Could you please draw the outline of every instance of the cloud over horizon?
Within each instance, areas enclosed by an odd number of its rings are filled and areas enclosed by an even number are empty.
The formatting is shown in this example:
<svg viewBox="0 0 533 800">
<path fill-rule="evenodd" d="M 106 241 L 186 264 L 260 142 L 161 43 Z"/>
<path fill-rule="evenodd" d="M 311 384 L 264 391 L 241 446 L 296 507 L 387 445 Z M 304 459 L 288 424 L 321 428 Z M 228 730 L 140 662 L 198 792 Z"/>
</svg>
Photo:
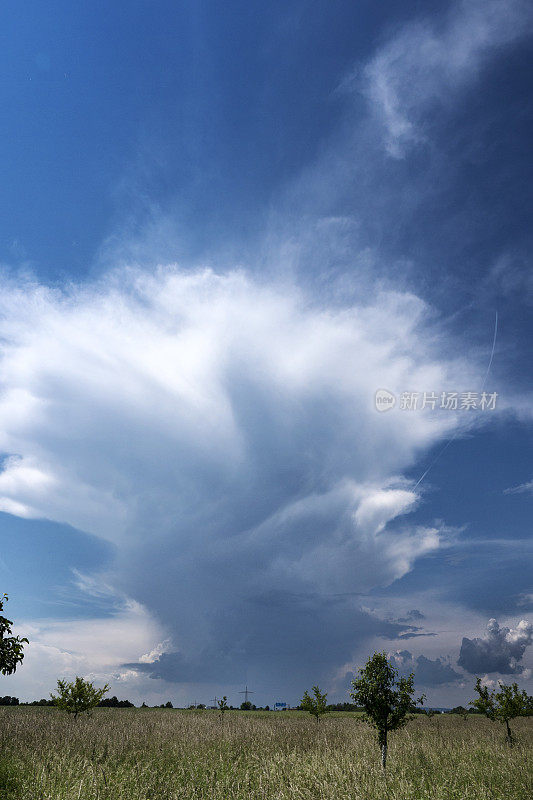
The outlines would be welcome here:
<svg viewBox="0 0 533 800">
<path fill-rule="evenodd" d="M 34 284 L 6 283 L 2 294 L 1 423 L 0 447 L 5 456 L 0 479 L 0 509 L 17 515 L 59 521 L 101 537 L 117 547 L 108 581 L 153 614 L 172 641 L 175 652 L 139 669 L 165 672 L 179 681 L 222 652 L 229 671 L 237 672 L 243 659 L 254 669 L 271 660 L 270 671 L 281 676 L 287 668 L 287 648 L 271 648 L 280 626 L 293 641 L 292 658 L 304 664 L 317 619 L 332 630 L 327 666 L 345 662 L 362 636 L 403 629 L 362 613 L 352 596 L 389 584 L 407 573 L 418 558 L 441 547 L 440 528 L 408 524 L 420 496 L 401 475 L 417 457 L 460 424 L 450 412 L 376 412 L 373 404 L 377 386 L 437 388 L 470 381 L 478 368 L 454 356 L 424 303 L 408 293 L 376 293 L 371 301 L 323 306 L 294 285 L 265 285 L 242 272 L 183 272 L 172 266 L 149 274 L 133 270 L 115 272 L 94 285 L 58 291 Z"/>
<path fill-rule="evenodd" d="M 518 675 L 523 673 L 527 670 L 521 662 L 526 650 L 533 643 L 533 625 L 526 620 L 521 620 L 515 628 L 501 627 L 495 619 L 490 619 L 487 625 L 487 637 L 470 639 L 465 636 L 462 641 L 458 664 L 471 674 L 493 673 L 497 672 L 503 675 Z"/>
<path fill-rule="evenodd" d="M 412 671 L 415 675 L 416 685 L 423 687 L 436 687 L 444 685 L 456 683 L 462 680 L 463 676 L 458 672 L 444 659 L 439 657 L 432 659 L 422 655 L 416 657 L 408 650 L 400 650 L 391 654 L 390 659 L 402 675 L 409 675 Z"/>
<path fill-rule="evenodd" d="M 305 69 L 316 32 L 302 28 L 282 53 L 270 28 L 243 104 L 236 102 L 225 70 L 213 69 L 189 126 L 181 124 L 197 98 L 168 98 L 179 114 L 171 123 L 166 104 L 146 140 L 112 191 L 117 207 L 81 269 L 49 281 L 12 273 L 0 282 L 0 511 L 28 520 L 51 520 L 100 538 L 106 566 L 75 578 L 80 595 L 103 600 L 86 613 L 103 615 L 101 645 L 98 627 L 36 622 L 31 670 L 39 648 L 48 665 L 116 675 L 129 686 L 194 684 L 256 680 L 269 691 L 336 679 L 369 647 L 409 639 L 411 651 L 397 651 L 430 687 L 454 687 L 461 677 L 441 651 L 456 653 L 462 632 L 476 633 L 488 618 L 530 603 L 527 567 L 530 551 L 521 544 L 526 516 L 485 503 L 488 496 L 526 504 L 531 486 L 528 459 L 515 458 L 506 434 L 487 443 L 482 436 L 509 423 L 531 424 L 526 317 L 517 304 L 532 294 L 520 215 L 527 217 L 526 190 L 530 185 L 519 144 L 526 128 L 522 85 L 508 108 L 500 96 L 509 89 L 506 59 L 533 30 L 531 7 L 521 0 L 463 0 L 413 19 L 407 9 L 391 30 L 386 10 L 375 7 L 360 42 L 339 55 L 336 41 L 323 42 L 327 74 L 317 82 Z M 374 391 L 479 391 L 490 373 L 487 390 L 500 392 L 495 413 L 375 411 Z M 486 639 L 464 638 L 460 659 L 471 666 L 484 660 L 520 674 L 530 634 L 522 622 L 516 630 L 496 626 Z M 241 56 L 221 36 L 212 56 L 242 75 Z M 494 103 L 472 102 L 484 79 Z M 281 105 L 265 98 L 265 74 Z M 456 446 L 481 430 L 473 448 Z M 286 93 L 284 75 L 301 75 Z M 123 656 L 110 642 L 124 637 Z M 428 483 L 415 482 L 430 467 Z M 67 644 L 53 649 L 54 634 Z"/>
</svg>

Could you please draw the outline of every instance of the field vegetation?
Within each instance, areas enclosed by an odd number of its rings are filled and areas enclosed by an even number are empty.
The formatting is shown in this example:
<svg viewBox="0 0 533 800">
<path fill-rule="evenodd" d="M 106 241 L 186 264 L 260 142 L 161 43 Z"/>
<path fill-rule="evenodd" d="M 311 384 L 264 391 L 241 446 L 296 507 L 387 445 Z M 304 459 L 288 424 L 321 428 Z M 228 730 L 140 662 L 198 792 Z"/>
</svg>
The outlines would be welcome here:
<svg viewBox="0 0 533 800">
<path fill-rule="evenodd" d="M 528 800 L 533 797 L 533 717 L 515 720 L 513 748 L 508 747 L 502 727 L 481 716 L 439 715 L 431 719 L 417 714 L 405 727 L 390 736 L 387 775 L 382 772 L 374 731 L 355 713 L 330 712 L 318 726 L 306 712 L 253 712 L 183 711 L 172 709 L 96 709 L 90 717 L 66 715 L 58 709 L 35 707 L 0 707 L 0 797 L 5 800 L 183 800 L 203 798 L 211 800 L 243 800 L 265 798 L 277 800 L 513 800 Z"/>
</svg>

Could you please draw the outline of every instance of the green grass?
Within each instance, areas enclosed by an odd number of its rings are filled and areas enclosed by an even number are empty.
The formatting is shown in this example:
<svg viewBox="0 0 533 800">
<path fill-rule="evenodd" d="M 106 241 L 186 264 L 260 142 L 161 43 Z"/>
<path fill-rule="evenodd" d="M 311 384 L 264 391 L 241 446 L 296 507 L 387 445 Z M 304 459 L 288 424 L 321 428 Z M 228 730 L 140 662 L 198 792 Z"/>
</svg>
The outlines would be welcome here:
<svg viewBox="0 0 533 800">
<path fill-rule="evenodd" d="M 222 721 L 216 711 L 186 712 L 174 710 L 98 709 L 91 718 L 74 719 L 57 710 L 46 708 L 0 708 L 0 800 L 186 800 L 194 798 L 221 800 L 272 798 L 279 800 L 423 800 L 530 800 L 533 796 L 533 718 L 514 721 L 518 743 L 512 750 L 505 745 L 503 727 L 480 717 L 415 718 L 407 727 L 391 737 L 387 778 L 382 777 L 374 732 L 355 715 L 333 714 L 316 723 L 309 715 L 298 713 L 227 712 Z"/>
</svg>

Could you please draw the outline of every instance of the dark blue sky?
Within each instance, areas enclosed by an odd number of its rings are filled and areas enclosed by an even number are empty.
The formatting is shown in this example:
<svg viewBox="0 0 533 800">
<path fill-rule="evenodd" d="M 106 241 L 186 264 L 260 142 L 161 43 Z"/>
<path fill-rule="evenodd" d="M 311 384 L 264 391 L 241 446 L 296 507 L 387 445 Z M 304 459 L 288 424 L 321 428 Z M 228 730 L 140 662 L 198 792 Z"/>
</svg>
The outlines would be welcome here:
<svg viewBox="0 0 533 800">
<path fill-rule="evenodd" d="M 286 691 L 298 694 L 300 680 L 319 680 L 343 697 L 342 669 L 385 639 L 394 651 L 406 631 L 393 612 L 419 608 L 425 619 L 412 657 L 432 658 L 441 702 L 463 696 L 459 679 L 444 687 L 439 657 L 456 661 L 462 636 L 479 637 L 491 616 L 510 626 L 531 618 L 532 402 L 533 273 L 531 268 L 533 15 L 521 0 L 446 2 L 156 2 L 122 3 L 32 2 L 3 9 L 0 36 L 0 263 L 2 271 L 2 436 L 0 589 L 9 591 L 11 614 L 26 620 L 53 673 L 59 658 L 120 682 L 137 697 L 173 692 L 185 702 L 198 675 L 198 691 L 218 689 L 204 664 L 220 658 L 231 686 L 247 677 L 275 693 L 288 669 L 297 676 Z M 375 390 L 497 392 L 498 411 L 453 414 L 394 411 L 388 417 L 371 409 Z M 95 619 L 124 628 L 125 649 L 91 662 Z M 30 696 L 39 658 L 36 650 L 12 685 Z M 313 660 L 312 618 L 320 618 L 330 656 Z M 267 644 L 283 624 L 294 643 L 284 650 Z M 147 632 L 138 643 L 128 628 L 139 617 Z M 256 614 L 265 633 L 241 634 Z M 89 626 L 82 641 L 68 638 L 80 620 Z M 526 676 L 530 657 L 526 644 L 516 670 Z"/>
</svg>

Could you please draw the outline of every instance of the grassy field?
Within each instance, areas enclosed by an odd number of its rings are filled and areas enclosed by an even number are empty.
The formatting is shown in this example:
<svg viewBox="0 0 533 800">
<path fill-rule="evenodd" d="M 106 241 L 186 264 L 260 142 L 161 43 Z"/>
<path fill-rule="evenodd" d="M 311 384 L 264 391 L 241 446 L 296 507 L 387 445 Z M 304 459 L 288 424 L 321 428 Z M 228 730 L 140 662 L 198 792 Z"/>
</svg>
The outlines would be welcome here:
<svg viewBox="0 0 533 800">
<path fill-rule="evenodd" d="M 74 719 L 53 708 L 0 708 L 0 800 L 167 800 L 195 798 L 226 800 L 255 798 L 357 800 L 406 800 L 428 798 L 435 800 L 527 800 L 533 799 L 533 718 L 514 721 L 518 742 L 512 750 L 505 746 L 503 728 L 483 718 L 450 716 L 435 718 L 416 717 L 406 728 L 391 737 L 388 776 L 381 775 L 378 750 L 373 731 L 354 715 L 331 714 L 319 723 L 301 713 L 228 712 L 222 721 L 216 712 L 192 712 L 172 710 L 98 709 L 91 718 Z"/>
</svg>

